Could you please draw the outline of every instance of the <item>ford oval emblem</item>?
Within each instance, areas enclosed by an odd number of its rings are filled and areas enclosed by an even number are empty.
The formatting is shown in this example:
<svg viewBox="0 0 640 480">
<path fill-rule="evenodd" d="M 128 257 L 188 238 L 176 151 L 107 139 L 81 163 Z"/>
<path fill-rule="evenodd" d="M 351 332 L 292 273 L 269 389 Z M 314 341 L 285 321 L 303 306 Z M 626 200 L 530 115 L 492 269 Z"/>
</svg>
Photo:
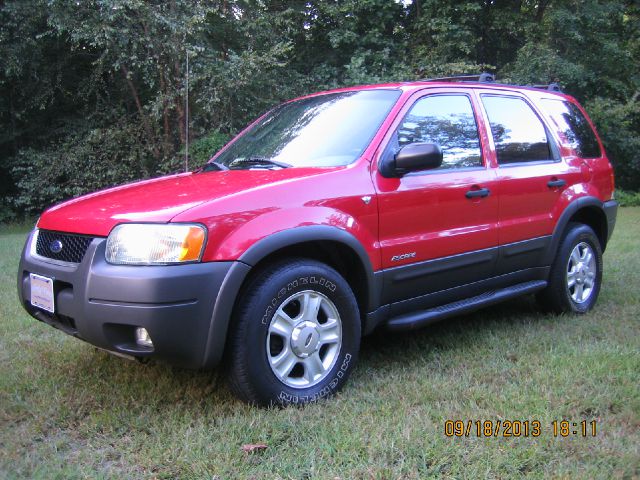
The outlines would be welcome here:
<svg viewBox="0 0 640 480">
<path fill-rule="evenodd" d="M 63 243 L 59 240 L 54 240 L 49 244 L 49 248 L 52 253 L 56 253 L 56 254 L 61 252 L 63 248 Z"/>
</svg>

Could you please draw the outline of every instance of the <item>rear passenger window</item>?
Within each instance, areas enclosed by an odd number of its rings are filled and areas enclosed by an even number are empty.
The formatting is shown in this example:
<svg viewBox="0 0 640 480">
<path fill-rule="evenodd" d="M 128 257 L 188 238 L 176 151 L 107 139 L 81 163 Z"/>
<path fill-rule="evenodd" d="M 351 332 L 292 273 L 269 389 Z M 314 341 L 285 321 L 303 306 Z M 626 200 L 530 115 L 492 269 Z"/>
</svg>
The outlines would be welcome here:
<svg viewBox="0 0 640 480">
<path fill-rule="evenodd" d="M 541 121 L 528 104 L 522 98 L 490 95 L 481 95 L 482 101 L 488 116 L 496 150 L 499 164 L 510 164 L 549 160 L 553 158 L 545 128 Z"/>
<path fill-rule="evenodd" d="M 575 150 L 577 155 L 583 158 L 593 158 L 602 156 L 596 136 L 587 120 L 577 106 L 570 102 L 563 100 L 547 99 L 543 99 L 541 103 L 543 107 L 549 114 L 551 118 L 565 138 L 566 142 Z"/>
<path fill-rule="evenodd" d="M 438 143 L 443 150 L 443 162 L 439 169 L 447 169 L 482 166 L 482 162 L 479 137 L 478 131 L 470 99 L 465 95 L 433 95 L 418 100 L 409 111 L 398 128 L 397 135 L 398 146 L 400 147 L 413 143 Z"/>
</svg>

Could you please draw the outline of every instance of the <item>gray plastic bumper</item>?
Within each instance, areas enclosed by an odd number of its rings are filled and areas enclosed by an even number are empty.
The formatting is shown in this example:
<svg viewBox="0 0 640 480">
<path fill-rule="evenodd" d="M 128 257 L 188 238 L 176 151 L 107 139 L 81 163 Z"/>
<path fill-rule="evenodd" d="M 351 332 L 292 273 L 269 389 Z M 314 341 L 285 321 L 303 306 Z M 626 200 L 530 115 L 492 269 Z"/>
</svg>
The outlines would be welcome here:
<svg viewBox="0 0 640 480">
<path fill-rule="evenodd" d="M 212 367 L 221 360 L 229 319 L 237 292 L 250 266 L 237 262 L 215 262 L 165 266 L 129 266 L 108 264 L 105 259 L 106 238 L 93 239 L 81 264 L 63 264 L 31 254 L 32 231 L 27 240 L 18 270 L 18 291 L 22 306 L 35 318 L 98 347 L 122 354 L 138 357 L 156 357 L 177 365 L 193 368 Z M 30 302 L 30 272 L 54 279 L 54 294 L 55 310 L 53 314 L 32 306 Z M 134 331 L 138 327 L 146 328 L 153 342 L 153 348 L 136 344 Z"/>
<path fill-rule="evenodd" d="M 607 221 L 607 241 L 609 240 L 613 232 L 615 225 L 617 216 L 618 202 L 614 200 L 610 200 L 603 203 L 603 208 Z"/>
</svg>

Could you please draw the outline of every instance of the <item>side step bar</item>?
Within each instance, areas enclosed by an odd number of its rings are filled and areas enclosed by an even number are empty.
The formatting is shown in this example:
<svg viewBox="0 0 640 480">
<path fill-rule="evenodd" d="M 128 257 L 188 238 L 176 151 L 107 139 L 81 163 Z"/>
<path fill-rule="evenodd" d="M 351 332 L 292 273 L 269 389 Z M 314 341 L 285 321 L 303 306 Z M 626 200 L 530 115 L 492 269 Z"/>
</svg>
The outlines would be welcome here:
<svg viewBox="0 0 640 480">
<path fill-rule="evenodd" d="M 452 316 L 473 311 L 477 309 L 499 303 L 508 299 L 531 293 L 542 289 L 547 286 L 547 281 L 540 280 L 521 283 L 502 289 L 490 291 L 477 296 L 422 311 L 413 312 L 394 317 L 387 321 L 385 325 L 387 329 L 394 331 L 401 331 L 417 329 Z"/>
</svg>

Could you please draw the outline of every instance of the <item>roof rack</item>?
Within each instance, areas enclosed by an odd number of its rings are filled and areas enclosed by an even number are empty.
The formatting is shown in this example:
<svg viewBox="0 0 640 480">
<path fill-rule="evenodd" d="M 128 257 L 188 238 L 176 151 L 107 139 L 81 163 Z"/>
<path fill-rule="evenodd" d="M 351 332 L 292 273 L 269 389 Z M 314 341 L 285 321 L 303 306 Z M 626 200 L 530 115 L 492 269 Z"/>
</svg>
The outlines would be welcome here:
<svg viewBox="0 0 640 480">
<path fill-rule="evenodd" d="M 457 82 L 468 82 L 491 83 L 496 83 L 495 76 L 490 73 L 484 72 L 479 74 L 465 74 L 434 78 L 419 80 L 421 81 Z M 557 92 L 562 92 L 560 85 L 556 82 L 548 84 L 544 84 L 528 85 L 529 87 L 547 90 Z M 507 84 L 499 84 L 503 86 Z"/>
<path fill-rule="evenodd" d="M 478 74 L 465 74 L 443 77 L 425 79 L 422 81 L 445 81 L 449 82 L 464 81 L 471 81 L 485 83 L 491 83 L 495 82 L 495 75 L 485 72 Z"/>
<path fill-rule="evenodd" d="M 554 82 L 547 85 L 541 84 L 543 85 L 532 85 L 533 88 L 545 89 L 550 91 L 561 92 L 563 92 L 562 91 L 559 84 L 555 82 Z"/>
</svg>

